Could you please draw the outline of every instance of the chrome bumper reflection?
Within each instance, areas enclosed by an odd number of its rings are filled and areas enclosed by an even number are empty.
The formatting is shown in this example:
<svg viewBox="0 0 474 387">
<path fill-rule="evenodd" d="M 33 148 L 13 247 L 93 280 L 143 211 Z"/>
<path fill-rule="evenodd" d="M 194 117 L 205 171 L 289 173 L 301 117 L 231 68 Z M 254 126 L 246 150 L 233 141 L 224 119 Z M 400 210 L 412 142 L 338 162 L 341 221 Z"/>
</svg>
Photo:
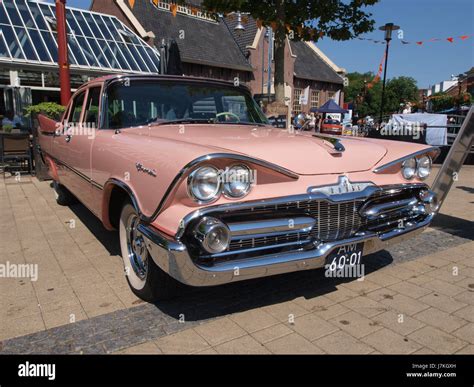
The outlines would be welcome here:
<svg viewBox="0 0 474 387">
<path fill-rule="evenodd" d="M 241 260 L 234 260 L 221 263 L 208 267 L 198 265 L 191 259 L 184 244 L 165 236 L 156 230 L 143 224 L 139 225 L 139 230 L 145 238 L 146 244 L 155 263 L 163 270 L 178 281 L 191 286 L 210 286 L 249 279 L 303 270 L 322 268 L 325 264 L 326 258 L 336 247 L 356 243 L 364 243 L 363 255 L 367 255 L 381 250 L 392 244 L 401 242 L 418 234 L 428 227 L 434 215 L 429 215 L 424 220 L 417 223 L 407 223 L 404 228 L 396 229 L 383 234 L 368 232 L 362 235 L 342 240 L 315 245 L 310 249 L 302 249 L 290 252 L 272 254 Z"/>
</svg>

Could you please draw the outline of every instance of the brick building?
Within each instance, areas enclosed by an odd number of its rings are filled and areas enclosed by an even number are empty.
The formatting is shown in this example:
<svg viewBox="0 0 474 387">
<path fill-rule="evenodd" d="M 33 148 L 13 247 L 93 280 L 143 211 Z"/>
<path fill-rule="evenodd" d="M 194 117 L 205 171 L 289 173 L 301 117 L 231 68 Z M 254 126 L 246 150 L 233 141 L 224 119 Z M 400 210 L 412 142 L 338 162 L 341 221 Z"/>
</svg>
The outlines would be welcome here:
<svg viewBox="0 0 474 387">
<path fill-rule="evenodd" d="M 184 5 L 178 6 L 174 17 L 169 2 L 156 0 L 93 0 L 91 7 L 93 11 L 107 13 L 115 16 L 138 34 L 152 46 L 159 47 L 162 40 L 174 39 L 179 46 L 183 63 L 184 75 L 217 78 L 231 81 L 238 77 L 240 81 L 248 85 L 255 96 L 267 96 L 269 59 L 271 60 L 272 75 L 274 72 L 273 59 L 269 53 L 271 46 L 266 29 L 257 27 L 256 21 L 249 17 L 243 16 L 241 21 L 234 14 L 214 20 L 200 8 L 201 0 L 190 0 Z M 341 105 L 343 101 L 343 81 L 344 69 L 339 68 L 312 43 L 288 41 L 285 66 L 286 100 L 291 104 L 293 112 L 308 111 L 312 107 L 318 107 L 331 98 Z M 309 85 L 308 105 L 300 106 L 299 97 Z M 235 27 L 240 21 L 246 30 L 236 34 Z M 270 93 L 274 94 L 273 77 L 270 77 Z"/>
</svg>

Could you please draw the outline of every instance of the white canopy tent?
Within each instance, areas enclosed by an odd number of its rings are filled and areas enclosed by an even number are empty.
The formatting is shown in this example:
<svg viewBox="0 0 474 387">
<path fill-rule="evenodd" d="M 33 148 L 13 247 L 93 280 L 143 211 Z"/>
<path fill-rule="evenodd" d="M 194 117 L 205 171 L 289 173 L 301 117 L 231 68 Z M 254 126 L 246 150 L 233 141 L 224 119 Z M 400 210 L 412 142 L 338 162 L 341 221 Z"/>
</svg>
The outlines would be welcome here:
<svg viewBox="0 0 474 387">
<path fill-rule="evenodd" d="M 447 138 L 447 124 L 448 119 L 446 114 L 413 113 L 411 114 L 396 114 L 392 115 L 391 123 L 393 127 L 411 127 L 415 126 L 424 127 L 426 124 L 426 143 L 435 146 L 443 146 L 448 145 Z"/>
</svg>

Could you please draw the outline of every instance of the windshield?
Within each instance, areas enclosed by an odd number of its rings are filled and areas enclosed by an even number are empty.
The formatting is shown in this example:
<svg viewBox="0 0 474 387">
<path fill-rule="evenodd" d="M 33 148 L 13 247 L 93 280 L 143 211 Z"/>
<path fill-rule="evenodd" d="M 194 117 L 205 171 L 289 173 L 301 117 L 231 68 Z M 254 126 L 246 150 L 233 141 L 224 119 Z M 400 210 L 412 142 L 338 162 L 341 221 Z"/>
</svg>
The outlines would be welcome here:
<svg viewBox="0 0 474 387">
<path fill-rule="evenodd" d="M 109 86 L 107 96 L 107 110 L 105 128 L 114 129 L 145 125 L 152 123 L 163 124 L 168 124 L 180 122 L 200 122 L 230 124 L 268 124 L 267 119 L 249 93 L 238 87 L 180 81 L 167 81 L 163 80 L 153 81 L 131 81 L 131 83 L 117 83 Z"/>
</svg>

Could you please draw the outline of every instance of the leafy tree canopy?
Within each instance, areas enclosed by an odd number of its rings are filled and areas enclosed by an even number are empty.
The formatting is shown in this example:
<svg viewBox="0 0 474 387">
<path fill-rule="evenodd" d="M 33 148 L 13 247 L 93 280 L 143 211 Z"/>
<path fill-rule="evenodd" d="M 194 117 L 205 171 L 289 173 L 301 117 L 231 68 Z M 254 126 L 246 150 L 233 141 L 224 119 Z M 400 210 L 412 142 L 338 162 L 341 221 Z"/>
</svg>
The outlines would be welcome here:
<svg viewBox="0 0 474 387">
<path fill-rule="evenodd" d="M 284 36 L 291 30 L 295 32 L 295 37 L 300 39 L 317 41 L 321 36 L 327 36 L 335 40 L 348 40 L 373 29 L 374 22 L 371 18 L 371 14 L 365 11 L 364 7 L 376 4 L 380 0 L 353 0 L 347 1 L 333 0 L 213 0 L 203 0 L 203 7 L 213 13 L 227 13 L 237 11 L 248 13 L 264 26 L 270 26 L 279 37 Z"/>
<path fill-rule="evenodd" d="M 374 78 L 374 74 L 370 72 L 361 74 L 363 73 L 354 72 L 347 75 L 349 81 L 349 85 L 345 90 L 345 100 L 351 102 L 356 102 L 356 111 L 361 118 L 369 115 L 377 117 L 380 112 L 382 89 L 382 82 L 375 83 L 370 89 L 366 85 Z M 400 110 L 400 105 L 409 102 L 416 104 L 418 97 L 418 89 L 414 78 L 402 76 L 395 78 L 389 79 L 386 84 L 384 114 L 390 114 Z"/>
<path fill-rule="evenodd" d="M 471 94 L 467 93 L 463 93 L 460 95 L 453 96 L 448 94 L 444 92 L 439 92 L 432 95 L 430 99 L 431 110 L 434 112 L 438 112 L 456 107 L 463 105 L 470 105 L 472 102 L 472 98 Z"/>
</svg>

